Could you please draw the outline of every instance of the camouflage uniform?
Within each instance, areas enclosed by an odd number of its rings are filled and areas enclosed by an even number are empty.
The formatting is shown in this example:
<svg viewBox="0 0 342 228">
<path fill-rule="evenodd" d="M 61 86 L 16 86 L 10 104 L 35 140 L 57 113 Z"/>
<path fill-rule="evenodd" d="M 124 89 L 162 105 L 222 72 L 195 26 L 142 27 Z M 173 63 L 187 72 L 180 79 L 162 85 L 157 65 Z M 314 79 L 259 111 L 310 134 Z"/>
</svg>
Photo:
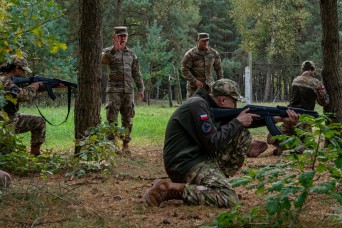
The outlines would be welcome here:
<svg viewBox="0 0 342 228">
<path fill-rule="evenodd" d="M 137 57 L 134 52 L 126 47 L 123 51 L 114 51 L 113 46 L 108 48 L 104 49 L 102 56 L 102 63 L 108 65 L 110 70 L 106 92 L 107 94 L 106 114 L 108 123 L 118 123 L 118 114 L 121 113 L 121 118 L 122 126 L 128 130 L 128 135 L 124 140 L 128 142 L 132 139 L 130 136 L 133 125 L 133 118 L 135 114 L 134 107 L 134 91 L 132 81 L 134 81 L 138 89 L 138 92 L 144 92 L 144 86 Z"/>
<path fill-rule="evenodd" d="M 213 69 L 216 71 L 217 80 L 223 78 L 223 71 L 221 65 L 221 61 L 219 53 L 215 50 L 209 47 L 207 50 L 199 50 L 197 46 L 187 51 L 182 61 L 182 73 L 183 77 L 187 80 L 187 98 L 193 95 L 197 89 L 195 85 L 196 80 L 202 82 L 204 89 L 208 92 L 210 92 L 210 85 L 213 83 L 214 79 L 212 75 L 213 73 Z M 205 33 L 208 37 L 209 40 L 209 35 Z M 200 38 L 201 33 L 198 37 Z"/>
<path fill-rule="evenodd" d="M 326 91 L 323 83 L 313 76 L 309 71 L 305 71 L 302 75 L 299 76 L 294 79 L 291 86 L 292 88 L 292 94 L 290 102 L 289 107 L 303 108 L 309 110 L 314 110 L 316 100 L 320 106 L 325 106 L 329 104 L 329 96 Z"/>
<path fill-rule="evenodd" d="M 300 108 L 313 111 L 315 108 L 316 99 L 320 106 L 325 106 L 329 104 L 329 96 L 322 82 L 315 78 L 313 72 L 309 71 L 304 71 L 301 75 L 296 77 L 293 81 L 291 86 L 292 88 L 291 98 L 288 107 Z M 295 131 L 293 126 L 282 124 L 279 129 L 283 134 L 288 135 L 294 135 Z M 279 142 L 271 138 L 273 137 L 269 134 L 267 138 L 267 142 L 276 146 L 279 147 Z M 300 123 L 297 127 L 301 128 L 303 130 L 307 131 L 311 131 L 311 127 L 304 123 Z M 312 67 L 312 69 L 315 69 L 315 64 L 311 61 L 304 61 L 302 65 L 302 70 L 305 69 L 305 64 Z M 279 148 L 281 150 L 285 148 Z"/>
<path fill-rule="evenodd" d="M 40 116 L 34 115 L 22 114 L 18 113 L 19 109 L 19 102 L 31 101 L 34 96 L 36 96 L 36 92 L 35 88 L 29 85 L 22 88 L 15 85 L 11 79 L 11 75 L 3 72 L 0 76 L 0 82 L 3 86 L 5 98 L 6 96 L 11 99 L 6 99 L 7 104 L 1 109 L 6 112 L 9 118 L 9 123 L 15 127 L 15 133 L 22 133 L 30 131 L 31 133 L 31 144 L 41 144 L 45 142 L 45 120 Z M 29 68 L 27 67 L 27 63 L 25 59 L 15 58 L 11 62 L 16 65 L 21 67 L 27 71 L 30 72 Z M 18 101 L 14 104 L 13 100 Z"/>
<path fill-rule="evenodd" d="M 219 207 L 231 207 L 238 202 L 238 197 L 227 181 L 227 177 L 234 175 L 243 164 L 246 154 L 251 143 L 251 136 L 248 130 L 244 128 L 238 120 L 234 119 L 228 123 L 222 125 L 214 120 L 210 109 L 218 106 L 208 93 L 203 89 L 199 89 L 196 93 L 178 108 L 171 117 L 166 130 L 164 149 L 164 161 L 165 169 L 172 181 L 176 183 L 186 183 L 182 196 L 185 203 L 192 205 L 211 205 Z M 221 79 L 213 84 L 213 95 L 231 96 L 239 100 L 242 100 L 235 82 L 227 79 Z"/>
</svg>

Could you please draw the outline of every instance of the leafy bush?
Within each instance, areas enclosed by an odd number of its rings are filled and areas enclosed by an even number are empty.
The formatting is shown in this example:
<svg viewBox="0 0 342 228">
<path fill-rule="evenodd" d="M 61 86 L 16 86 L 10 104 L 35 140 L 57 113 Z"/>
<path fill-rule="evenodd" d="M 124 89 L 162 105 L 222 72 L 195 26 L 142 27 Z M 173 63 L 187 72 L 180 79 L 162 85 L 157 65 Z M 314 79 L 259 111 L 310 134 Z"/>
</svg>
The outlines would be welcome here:
<svg viewBox="0 0 342 228">
<path fill-rule="evenodd" d="M 101 124 L 94 128 L 89 129 L 89 133 L 77 144 L 82 147 L 77 157 L 70 157 L 59 154 L 54 154 L 51 150 L 46 151 L 41 155 L 36 157 L 26 152 L 26 147 L 21 143 L 21 138 L 14 134 L 14 129 L 3 121 L 0 121 L 0 144 L 1 148 L 0 159 L 0 167 L 5 170 L 13 174 L 21 175 L 25 176 L 31 173 L 40 173 L 44 178 L 45 176 L 63 171 L 67 171 L 67 176 L 83 177 L 87 172 L 109 171 L 115 164 L 115 160 L 117 147 L 114 142 L 116 141 L 108 140 L 107 135 L 112 133 L 116 137 L 125 137 L 125 130 L 114 125 Z"/>
<path fill-rule="evenodd" d="M 77 156 L 77 163 L 76 170 L 70 174 L 74 175 L 75 174 L 79 177 L 90 171 L 109 171 L 111 167 L 115 166 L 115 159 L 116 155 L 117 147 L 116 141 L 108 139 L 108 136 L 111 135 L 115 138 L 121 138 L 126 137 L 126 130 L 122 128 L 118 127 L 113 123 L 111 124 L 99 124 L 97 127 L 89 129 L 87 134 L 78 144 L 81 148 L 81 149 Z"/>
<path fill-rule="evenodd" d="M 305 131 L 298 128 L 294 136 L 288 136 L 282 135 L 274 138 L 282 141 L 281 145 L 285 146 L 288 150 L 283 151 L 283 155 L 278 160 L 277 164 L 268 166 L 260 169 L 253 169 L 244 171 L 245 176 L 230 179 L 230 181 L 233 187 L 244 185 L 249 189 L 255 189 L 256 193 L 264 197 L 266 202 L 258 212 L 261 215 L 257 221 L 246 221 L 246 224 L 252 224 L 255 222 L 262 222 L 274 226 L 292 226 L 296 225 L 304 207 L 310 196 L 322 194 L 326 195 L 335 200 L 338 205 L 342 206 L 342 193 L 340 188 L 342 177 L 342 125 L 337 123 L 332 123 L 326 126 L 327 118 L 322 116 L 315 119 L 308 116 L 301 116 L 301 122 L 306 122 L 312 127 L 313 131 L 309 130 Z M 218 227 L 225 227 L 226 220 L 235 221 L 229 217 L 221 217 L 219 221 Z M 251 211 L 255 214 L 255 208 Z M 241 226 L 241 222 L 236 224 Z"/>
</svg>

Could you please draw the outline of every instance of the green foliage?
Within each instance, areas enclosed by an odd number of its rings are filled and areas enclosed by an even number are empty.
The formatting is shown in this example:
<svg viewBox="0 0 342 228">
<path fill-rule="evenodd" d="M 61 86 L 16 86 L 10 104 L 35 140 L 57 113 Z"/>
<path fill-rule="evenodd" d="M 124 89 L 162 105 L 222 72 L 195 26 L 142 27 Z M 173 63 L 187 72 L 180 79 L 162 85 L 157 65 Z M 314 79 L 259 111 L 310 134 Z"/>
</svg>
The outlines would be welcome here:
<svg viewBox="0 0 342 228">
<path fill-rule="evenodd" d="M 228 78 L 233 79 L 235 75 L 239 72 L 242 66 L 241 62 L 236 61 L 236 60 L 225 58 L 222 61 L 222 66 L 224 73 L 225 77 Z"/>
<path fill-rule="evenodd" d="M 265 52 L 268 56 L 272 57 L 277 55 L 284 56 L 295 53 L 296 42 L 298 41 L 298 33 L 304 26 L 304 22 L 308 15 L 301 0 L 289 0 L 285 1 L 279 0 L 274 1 L 252 0 L 232 0 L 233 6 L 232 14 L 233 20 L 236 25 L 238 30 L 242 37 L 242 46 L 245 51 L 251 51 L 256 55 L 261 54 L 260 50 Z"/>
<path fill-rule="evenodd" d="M 155 21 L 151 27 L 147 27 L 148 34 L 147 41 L 144 45 L 140 45 L 139 41 L 134 48 L 137 56 L 139 56 L 142 68 L 141 69 L 144 80 L 146 91 L 151 91 L 156 82 L 160 82 L 164 78 L 170 75 L 172 71 L 170 61 L 173 54 L 172 50 L 166 52 L 166 47 L 167 41 L 161 39 L 161 34 L 162 28 L 157 26 L 157 21 Z"/>
<path fill-rule="evenodd" d="M 0 167 L 14 174 L 25 176 L 29 175 L 31 173 L 39 173 L 44 177 L 63 171 L 67 171 L 66 176 L 72 176 L 81 177 L 90 172 L 104 172 L 109 171 L 115 164 L 115 160 L 117 147 L 112 141 L 107 139 L 108 134 L 112 134 L 116 137 L 122 138 L 126 136 L 126 130 L 119 128 L 113 124 L 109 125 L 101 124 L 94 128 L 89 129 L 88 135 L 81 139 L 78 145 L 82 147 L 77 157 L 69 157 L 66 155 L 52 153 L 52 150 L 47 150 L 41 155 L 36 157 L 26 152 L 26 148 L 22 143 L 21 138 L 16 135 L 12 127 L 0 120 L 0 144 L 1 148 L 0 159 Z"/>
<path fill-rule="evenodd" d="M 54 0 L 11 0 L 4 3 L 3 12 L 4 16 L 0 18 L 0 59 L 4 59 L 6 55 L 15 53 L 20 56 L 27 50 L 25 46 L 31 43 L 38 46 L 40 48 L 45 48 L 52 53 L 56 53 L 60 49 L 65 50 L 66 46 L 64 43 L 60 42 L 58 37 L 52 32 L 54 28 L 49 28 L 44 24 L 49 21 L 53 20 L 61 16 L 61 9 Z"/>
<path fill-rule="evenodd" d="M 115 164 L 115 159 L 116 155 L 117 147 L 114 142 L 115 140 L 108 139 L 108 135 L 112 135 L 115 138 L 122 138 L 126 137 L 126 130 L 118 127 L 113 123 L 109 125 L 107 124 L 99 124 L 97 127 L 89 129 L 87 134 L 78 144 L 81 148 L 80 152 L 77 154 L 78 160 L 77 158 L 78 163 L 76 167 L 77 169 L 69 174 L 75 174 L 79 177 L 82 176 L 88 172 L 101 171 L 109 171 Z"/>
<path fill-rule="evenodd" d="M 210 46 L 214 47 L 217 51 L 222 52 L 233 52 L 238 49 L 239 41 L 239 37 L 237 33 L 236 28 L 233 23 L 231 18 L 228 16 L 228 12 L 232 10 L 232 5 L 230 0 L 209 0 L 205 1 L 200 1 L 200 10 L 201 20 L 199 23 L 197 31 L 200 32 L 208 32 L 210 35 Z"/>
<path fill-rule="evenodd" d="M 258 170 L 254 169 L 243 172 L 245 176 L 230 179 L 231 184 L 235 187 L 245 185 L 249 189 L 255 189 L 256 193 L 266 198 L 266 202 L 264 206 L 265 215 L 263 211 L 259 210 L 260 216 L 264 218 L 263 222 L 273 226 L 292 226 L 296 224 L 303 208 L 311 196 L 319 194 L 323 194 L 328 196 L 340 206 L 342 205 L 342 193 L 338 188 L 342 179 L 341 159 L 342 153 L 342 125 L 333 123 L 328 125 L 325 124 L 327 120 L 326 116 L 321 116 L 315 119 L 311 117 L 303 115 L 301 118 L 301 123 L 309 124 L 313 130 L 308 129 L 305 131 L 296 127 L 296 135 L 292 136 L 280 136 L 274 137 L 279 140 L 283 140 L 282 144 L 288 148 L 283 153 L 276 165 L 264 167 Z M 219 224 L 224 224 L 231 221 L 231 218 L 224 218 Z M 324 140 L 328 140 L 325 146 L 323 147 Z"/>
</svg>

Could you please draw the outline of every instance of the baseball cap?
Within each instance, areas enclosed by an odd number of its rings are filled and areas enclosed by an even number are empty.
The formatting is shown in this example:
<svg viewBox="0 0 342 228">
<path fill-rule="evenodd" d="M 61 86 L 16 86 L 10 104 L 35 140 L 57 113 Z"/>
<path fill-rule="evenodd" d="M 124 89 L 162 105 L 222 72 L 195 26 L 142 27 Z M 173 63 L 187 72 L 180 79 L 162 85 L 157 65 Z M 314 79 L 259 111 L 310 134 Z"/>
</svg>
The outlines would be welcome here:
<svg viewBox="0 0 342 228">
<path fill-rule="evenodd" d="M 212 90 L 212 94 L 215 96 L 229 96 L 239 101 L 244 102 L 245 100 L 243 96 L 241 96 L 238 84 L 234 81 L 227 79 L 222 79 L 215 81 L 211 86 Z"/>
<path fill-rule="evenodd" d="M 24 58 L 20 58 L 16 55 L 12 55 L 11 57 L 10 55 L 10 64 L 12 64 L 20 67 L 26 71 L 26 72 L 31 73 L 32 73 L 31 69 L 28 67 L 28 63 L 26 59 Z"/>
</svg>

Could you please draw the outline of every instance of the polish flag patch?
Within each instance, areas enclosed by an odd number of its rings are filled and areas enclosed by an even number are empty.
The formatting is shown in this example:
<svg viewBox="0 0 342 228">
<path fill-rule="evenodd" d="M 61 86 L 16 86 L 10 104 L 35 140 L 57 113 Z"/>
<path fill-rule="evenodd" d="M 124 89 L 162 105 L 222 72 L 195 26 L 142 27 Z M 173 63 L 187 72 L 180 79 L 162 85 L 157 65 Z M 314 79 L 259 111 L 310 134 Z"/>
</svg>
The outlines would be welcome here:
<svg viewBox="0 0 342 228">
<path fill-rule="evenodd" d="M 201 114 L 200 117 L 201 122 L 202 121 L 210 119 L 209 118 L 207 114 Z"/>
</svg>

